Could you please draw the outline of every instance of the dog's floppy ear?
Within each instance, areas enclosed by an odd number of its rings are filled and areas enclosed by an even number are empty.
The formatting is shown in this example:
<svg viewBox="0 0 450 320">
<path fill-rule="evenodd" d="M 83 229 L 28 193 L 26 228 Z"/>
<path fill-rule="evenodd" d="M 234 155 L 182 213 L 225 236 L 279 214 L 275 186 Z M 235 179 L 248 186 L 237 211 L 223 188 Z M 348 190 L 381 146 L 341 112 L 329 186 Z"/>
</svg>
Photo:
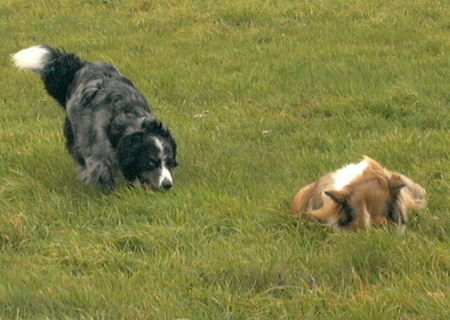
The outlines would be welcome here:
<svg viewBox="0 0 450 320">
<path fill-rule="evenodd" d="M 402 197 L 400 197 L 400 193 L 403 188 L 406 187 L 406 183 L 403 180 L 400 175 L 396 174 L 392 174 L 391 178 L 389 180 L 389 191 L 393 201 L 389 204 L 388 219 L 399 225 L 406 225 L 408 217 L 407 212 L 403 204 Z"/>
<path fill-rule="evenodd" d="M 137 167 L 135 163 L 142 149 L 143 143 L 143 132 L 135 132 L 135 133 L 123 136 L 119 141 L 117 148 L 117 158 L 119 166 L 125 178 L 129 181 L 133 180 L 137 175 Z"/>
<path fill-rule="evenodd" d="M 157 135 L 163 137 L 171 137 L 169 129 L 166 128 L 161 122 L 161 121 L 154 119 L 148 119 L 148 118 L 143 120 L 141 125 L 142 131 L 147 134 Z"/>
<path fill-rule="evenodd" d="M 325 194 L 326 195 L 332 199 L 332 200 L 338 204 L 343 204 L 347 202 L 348 194 L 348 193 L 344 191 L 333 190 L 329 190 L 324 192 Z"/>
<path fill-rule="evenodd" d="M 408 220 L 408 216 L 407 212 L 402 203 L 399 199 L 395 199 L 389 206 L 389 209 L 387 218 L 393 222 L 399 225 L 406 225 Z"/>
<path fill-rule="evenodd" d="M 142 130 L 146 133 L 151 133 L 160 135 L 164 135 L 168 131 L 167 130 L 160 121 L 159 121 L 155 119 L 144 119 L 142 122 L 141 126 Z"/>
<path fill-rule="evenodd" d="M 355 217 L 355 213 L 348 201 L 349 195 L 348 191 L 340 190 L 341 191 L 335 190 L 331 190 L 323 192 L 328 196 L 341 208 L 338 218 L 338 225 L 341 227 L 345 227 L 349 225 L 354 221 Z"/>
</svg>

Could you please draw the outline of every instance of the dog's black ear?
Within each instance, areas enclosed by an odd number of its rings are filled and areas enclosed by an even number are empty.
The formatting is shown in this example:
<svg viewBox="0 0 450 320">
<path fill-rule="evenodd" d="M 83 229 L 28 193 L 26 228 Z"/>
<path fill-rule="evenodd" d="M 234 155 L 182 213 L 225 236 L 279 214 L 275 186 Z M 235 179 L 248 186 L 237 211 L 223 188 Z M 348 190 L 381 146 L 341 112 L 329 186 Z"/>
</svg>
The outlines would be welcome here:
<svg viewBox="0 0 450 320">
<path fill-rule="evenodd" d="M 342 227 L 347 226 L 354 221 L 355 217 L 355 213 L 348 201 L 349 195 L 347 191 L 330 190 L 323 192 L 330 198 L 341 208 L 341 212 L 338 220 L 338 224 Z"/>
<path fill-rule="evenodd" d="M 154 119 L 144 119 L 142 122 L 141 127 L 143 131 L 147 134 L 158 135 L 162 137 L 171 137 L 170 131 L 158 120 Z"/>
<path fill-rule="evenodd" d="M 403 206 L 400 199 L 396 199 L 391 203 L 389 205 L 388 214 L 387 218 L 393 222 L 399 225 L 406 225 L 408 221 L 408 214 L 406 210 Z"/>
<path fill-rule="evenodd" d="M 137 161 L 142 150 L 144 133 L 142 132 L 138 132 L 123 136 L 119 141 L 117 148 L 117 155 L 116 155 L 120 170 L 121 170 L 125 178 L 129 181 L 133 180 L 137 177 L 138 171 Z"/>
<path fill-rule="evenodd" d="M 392 199 L 389 205 L 388 214 L 388 219 L 399 225 L 407 225 L 408 216 L 406 210 L 403 205 L 401 195 L 400 193 L 403 188 L 406 187 L 406 183 L 403 180 L 399 174 L 393 174 L 389 181 L 389 191 L 391 195 Z"/>
<path fill-rule="evenodd" d="M 146 133 L 148 133 L 161 134 L 159 133 L 165 131 L 165 129 L 161 122 L 155 119 L 144 119 L 141 124 L 142 130 Z"/>
</svg>

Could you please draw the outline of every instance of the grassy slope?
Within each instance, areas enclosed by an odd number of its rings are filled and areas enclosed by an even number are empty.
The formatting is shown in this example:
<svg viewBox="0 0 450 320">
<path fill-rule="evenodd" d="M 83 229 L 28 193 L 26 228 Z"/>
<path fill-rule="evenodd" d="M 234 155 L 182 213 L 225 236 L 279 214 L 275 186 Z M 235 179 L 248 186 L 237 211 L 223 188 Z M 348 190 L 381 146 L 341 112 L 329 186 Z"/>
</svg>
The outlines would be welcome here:
<svg viewBox="0 0 450 320">
<path fill-rule="evenodd" d="M 416 0 L 384 1 L 380 0 L 334 1 L 271 1 L 243 0 L 223 1 L 3 0 L 0 5 L 0 65 L 1 71 L 0 132 L 0 319 L 324 319 L 449 319 L 449 212 L 450 141 L 449 83 L 449 7 L 446 1 Z M 46 43 L 78 53 L 85 59 L 111 61 L 137 83 L 178 139 L 181 151 L 175 191 L 164 194 L 121 188 L 107 197 L 75 181 L 74 162 L 65 151 L 61 131 L 63 115 L 53 100 L 46 95 L 37 76 L 13 70 L 8 54 L 37 43 Z M 287 216 L 290 200 L 298 189 L 328 171 L 359 158 L 364 153 L 420 182 L 430 193 L 429 209 L 412 214 L 409 231 L 401 236 L 393 230 L 377 230 L 356 234 L 337 234 Z"/>
</svg>

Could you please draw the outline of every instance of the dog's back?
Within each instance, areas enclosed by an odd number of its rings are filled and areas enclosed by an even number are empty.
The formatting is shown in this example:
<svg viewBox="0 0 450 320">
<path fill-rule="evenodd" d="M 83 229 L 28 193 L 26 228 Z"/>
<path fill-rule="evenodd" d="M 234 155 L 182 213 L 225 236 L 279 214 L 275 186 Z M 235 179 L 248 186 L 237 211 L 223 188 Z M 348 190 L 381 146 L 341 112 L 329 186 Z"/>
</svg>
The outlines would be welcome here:
<svg viewBox="0 0 450 320">
<path fill-rule="evenodd" d="M 148 103 L 130 80 L 122 75 L 113 65 L 105 63 L 91 63 L 83 61 L 77 56 L 45 45 L 37 45 L 20 51 L 12 56 L 14 63 L 19 69 L 38 73 L 41 77 L 49 95 L 56 99 L 62 107 L 66 109 L 69 100 L 75 101 L 75 104 L 81 108 L 89 104 L 92 100 L 96 99 L 95 106 L 108 105 L 122 101 L 122 108 L 126 108 L 126 104 L 133 104 L 133 109 L 137 104 L 147 111 L 149 110 Z M 103 94 L 97 97 L 97 93 L 101 89 Z"/>
<path fill-rule="evenodd" d="M 86 108 L 96 109 L 98 111 L 102 108 L 116 109 L 113 112 L 118 113 L 124 112 L 127 113 L 133 112 L 139 117 L 147 116 L 151 114 L 149 104 L 139 91 L 134 85 L 132 81 L 125 77 L 112 65 L 104 63 L 86 63 L 84 67 L 77 72 L 70 88 L 69 98 L 67 102 L 67 108 L 76 110 L 66 110 L 69 112 L 74 112 Z"/>
</svg>

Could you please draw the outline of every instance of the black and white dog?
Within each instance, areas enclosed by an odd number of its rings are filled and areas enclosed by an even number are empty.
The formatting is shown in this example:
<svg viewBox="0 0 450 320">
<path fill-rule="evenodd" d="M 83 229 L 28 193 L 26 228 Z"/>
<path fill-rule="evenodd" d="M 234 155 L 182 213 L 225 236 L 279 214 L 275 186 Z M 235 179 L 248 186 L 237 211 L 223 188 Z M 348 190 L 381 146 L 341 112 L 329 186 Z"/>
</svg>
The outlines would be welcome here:
<svg viewBox="0 0 450 320">
<path fill-rule="evenodd" d="M 56 99 L 66 112 L 66 118 L 64 131 L 69 151 L 80 165 L 80 179 L 84 182 L 100 186 L 105 191 L 111 190 L 115 185 L 114 174 L 119 170 L 130 184 L 137 186 L 141 185 L 155 189 L 169 189 L 173 187 L 172 171 L 177 165 L 176 157 L 177 145 L 169 131 L 157 120 L 148 103 L 131 81 L 120 73 L 113 65 L 102 63 L 91 63 L 83 61 L 76 56 L 44 45 L 38 45 L 19 51 L 11 57 L 19 69 L 33 71 L 40 74 L 49 95 Z"/>
</svg>

